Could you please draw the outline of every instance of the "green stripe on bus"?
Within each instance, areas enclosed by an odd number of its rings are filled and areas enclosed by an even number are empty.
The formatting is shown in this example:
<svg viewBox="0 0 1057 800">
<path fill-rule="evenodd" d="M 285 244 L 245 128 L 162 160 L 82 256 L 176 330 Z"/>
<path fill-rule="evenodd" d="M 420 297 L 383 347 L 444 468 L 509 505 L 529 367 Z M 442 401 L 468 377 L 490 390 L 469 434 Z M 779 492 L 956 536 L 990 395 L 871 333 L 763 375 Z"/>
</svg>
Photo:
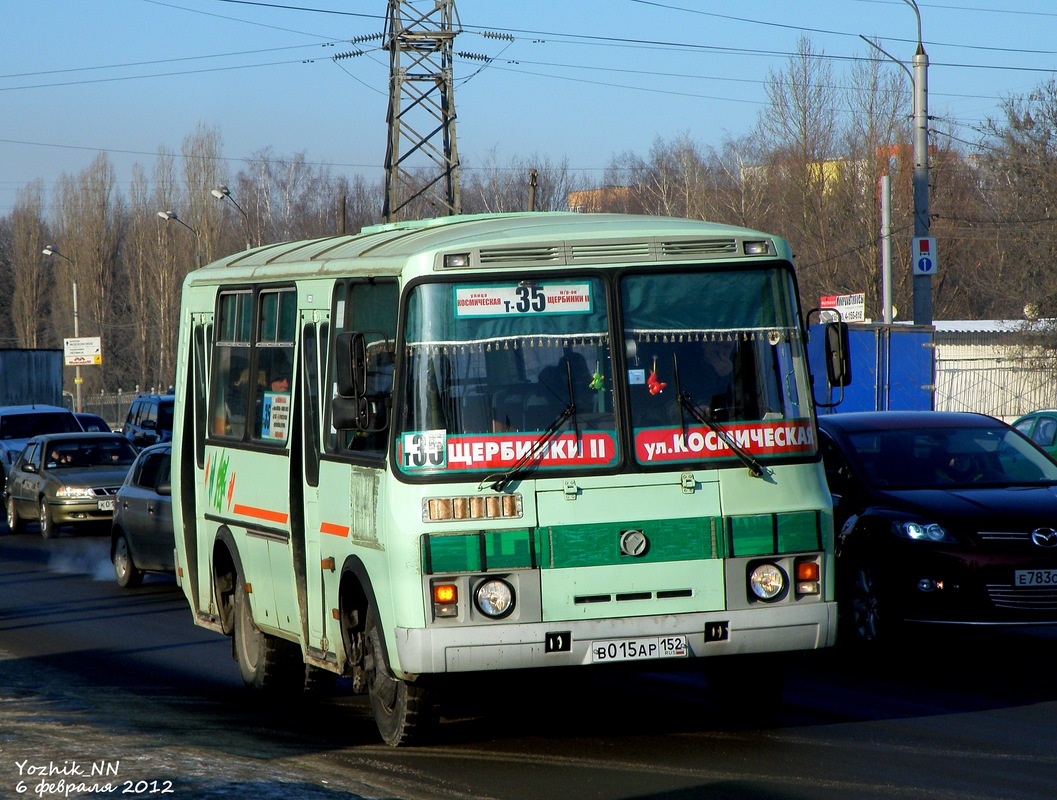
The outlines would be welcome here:
<svg viewBox="0 0 1057 800">
<path fill-rule="evenodd" d="M 589 525 L 554 526 L 541 532 L 544 568 L 561 568 L 639 563 L 656 563 L 717 558 L 721 557 L 722 538 L 718 533 L 716 521 L 710 518 L 651 520 Z M 622 533 L 628 530 L 642 530 L 649 542 L 646 550 L 640 557 L 621 554 L 620 541 Z"/>
<path fill-rule="evenodd" d="M 491 570 L 525 569 L 537 566 L 540 558 L 538 536 L 528 529 L 508 530 L 450 534 L 431 534 L 422 537 L 422 557 L 423 571 L 427 574 L 455 572 L 477 572 Z"/>
<path fill-rule="evenodd" d="M 633 521 L 622 523 L 556 526 L 537 531 L 522 529 L 450 534 L 430 534 L 422 537 L 422 570 L 428 574 L 543 568 L 563 568 L 642 563 L 657 563 L 722 558 L 728 556 L 755 556 L 814 551 L 821 548 L 819 514 L 814 511 L 729 517 Z M 621 534 L 629 530 L 642 530 L 649 543 L 645 552 L 638 556 L 623 555 L 620 549 Z"/>
<path fill-rule="evenodd" d="M 727 519 L 731 556 L 772 555 L 821 549 L 819 513 L 815 511 L 731 517 Z"/>
</svg>

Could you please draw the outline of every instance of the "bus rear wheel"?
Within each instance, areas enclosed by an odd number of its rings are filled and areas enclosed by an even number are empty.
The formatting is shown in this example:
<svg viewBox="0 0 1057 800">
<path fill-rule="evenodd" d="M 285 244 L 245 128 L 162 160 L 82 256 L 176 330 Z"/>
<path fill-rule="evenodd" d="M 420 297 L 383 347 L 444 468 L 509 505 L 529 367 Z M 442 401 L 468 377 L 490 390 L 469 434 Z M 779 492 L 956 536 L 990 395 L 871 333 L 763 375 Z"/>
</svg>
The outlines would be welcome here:
<svg viewBox="0 0 1057 800">
<path fill-rule="evenodd" d="M 391 746 L 403 746 L 420 742 L 429 735 L 436 723 L 436 704 L 432 690 L 420 684 L 400 679 L 393 674 L 386 658 L 383 639 L 377 616 L 373 609 L 368 612 L 365 634 L 364 663 L 369 697 L 375 722 L 383 740 Z"/>
<path fill-rule="evenodd" d="M 253 621 L 246 584 L 240 579 L 234 594 L 234 616 L 233 649 L 245 685 L 254 690 L 270 692 L 281 692 L 288 691 L 299 684 L 304 667 L 299 649 L 290 642 L 262 632 Z"/>
</svg>

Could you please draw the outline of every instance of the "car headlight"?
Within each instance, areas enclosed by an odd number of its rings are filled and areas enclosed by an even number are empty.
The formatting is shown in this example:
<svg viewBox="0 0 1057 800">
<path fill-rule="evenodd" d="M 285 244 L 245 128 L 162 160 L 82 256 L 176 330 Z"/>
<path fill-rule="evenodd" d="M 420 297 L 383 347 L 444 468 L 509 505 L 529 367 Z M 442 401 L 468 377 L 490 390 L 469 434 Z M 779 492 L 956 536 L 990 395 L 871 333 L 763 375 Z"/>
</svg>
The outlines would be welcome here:
<svg viewBox="0 0 1057 800">
<path fill-rule="evenodd" d="M 769 563 L 764 563 L 755 567 L 749 574 L 749 585 L 754 595 L 758 598 L 765 601 L 773 600 L 782 595 L 786 587 L 786 577 L 784 572 L 776 565 Z"/>
<path fill-rule="evenodd" d="M 904 522 L 896 527 L 901 536 L 917 541 L 925 541 L 955 543 L 956 539 L 941 525 L 934 523 Z"/>
<path fill-rule="evenodd" d="M 477 608 L 486 616 L 496 619 L 507 616 L 514 608 L 514 592 L 512 586 L 505 581 L 498 579 L 490 579 L 480 583 L 474 591 L 474 598 Z"/>
<path fill-rule="evenodd" d="M 91 499 L 95 497 L 93 489 L 87 487 L 69 486 L 64 486 L 57 489 L 55 497 L 67 499 Z"/>
</svg>

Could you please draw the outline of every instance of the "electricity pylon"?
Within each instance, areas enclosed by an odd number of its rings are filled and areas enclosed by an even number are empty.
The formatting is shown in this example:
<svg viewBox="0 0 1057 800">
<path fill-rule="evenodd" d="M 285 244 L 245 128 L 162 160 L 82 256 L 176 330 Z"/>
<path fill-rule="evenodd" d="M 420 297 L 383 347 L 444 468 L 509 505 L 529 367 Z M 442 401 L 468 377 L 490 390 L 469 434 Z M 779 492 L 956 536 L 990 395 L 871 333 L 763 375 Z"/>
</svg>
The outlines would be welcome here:
<svg viewBox="0 0 1057 800">
<path fill-rule="evenodd" d="M 386 178 L 383 218 L 387 222 L 424 215 L 425 207 L 434 215 L 460 214 L 461 204 L 459 189 L 452 60 L 453 39 L 461 30 L 454 0 L 429 0 L 417 4 L 431 7 L 421 12 L 411 0 L 389 0 L 383 46 L 390 52 L 390 97 L 388 111 L 388 137 L 385 166 Z"/>
</svg>

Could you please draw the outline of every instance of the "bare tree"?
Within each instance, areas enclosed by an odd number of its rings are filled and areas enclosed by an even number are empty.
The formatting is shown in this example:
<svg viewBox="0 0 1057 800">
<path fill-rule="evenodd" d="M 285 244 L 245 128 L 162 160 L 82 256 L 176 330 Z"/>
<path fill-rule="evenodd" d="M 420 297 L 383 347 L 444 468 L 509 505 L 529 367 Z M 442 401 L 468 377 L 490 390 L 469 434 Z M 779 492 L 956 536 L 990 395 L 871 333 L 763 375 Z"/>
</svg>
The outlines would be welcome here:
<svg viewBox="0 0 1057 800">
<path fill-rule="evenodd" d="M 578 185 L 564 158 L 556 164 L 548 158 L 537 155 L 512 159 L 505 166 L 499 163 L 493 149 L 483 164 L 477 167 L 464 163 L 462 167 L 462 201 L 463 213 L 500 213 L 531 210 L 542 211 L 563 210 L 567 208 L 568 196 Z M 530 197 L 534 206 L 530 210 Z"/>
<path fill-rule="evenodd" d="M 793 242 L 799 253 L 801 291 L 805 298 L 815 297 L 826 288 L 827 276 L 818 268 L 832 256 L 830 220 L 835 199 L 831 189 L 840 171 L 848 167 L 837 160 L 839 135 L 837 99 L 831 67 L 805 38 L 800 38 L 796 54 L 790 57 L 785 72 L 770 72 L 767 85 L 768 105 L 761 114 L 757 126 L 757 134 L 771 155 L 763 177 L 779 203 L 773 206 L 774 215 L 767 228 L 783 234 Z"/>
<path fill-rule="evenodd" d="M 17 347 L 36 348 L 42 343 L 42 324 L 45 318 L 48 281 L 43 279 L 45 264 L 42 248 L 47 242 L 47 228 L 44 217 L 44 189 L 42 180 L 35 180 L 19 190 L 10 223 L 10 317 Z"/>
<path fill-rule="evenodd" d="M 101 336 L 104 364 L 116 356 L 122 345 L 118 337 L 111 335 L 111 310 L 114 298 L 115 278 L 125 222 L 123 200 L 116 192 L 114 169 L 105 153 L 100 153 L 85 170 L 76 176 L 61 174 L 56 187 L 57 216 L 54 243 L 70 260 L 52 258 L 52 268 L 58 277 L 52 297 L 52 321 L 56 341 L 61 341 L 58 331 L 73 333 L 73 284 L 76 279 L 80 337 Z M 84 381 L 83 392 L 97 392 L 105 382 L 102 370 L 90 368 L 82 371 Z"/>
</svg>

